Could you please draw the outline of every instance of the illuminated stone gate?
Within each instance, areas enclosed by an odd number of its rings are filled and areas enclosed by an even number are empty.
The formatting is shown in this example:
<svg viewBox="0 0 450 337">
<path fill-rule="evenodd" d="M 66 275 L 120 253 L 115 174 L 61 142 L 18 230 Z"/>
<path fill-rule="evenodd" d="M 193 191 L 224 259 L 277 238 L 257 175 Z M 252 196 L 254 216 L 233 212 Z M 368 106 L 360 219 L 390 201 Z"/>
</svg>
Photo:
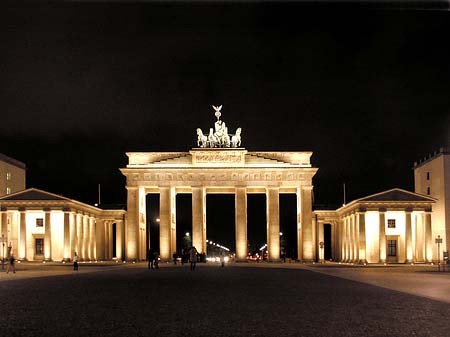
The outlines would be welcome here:
<svg viewBox="0 0 450 337">
<path fill-rule="evenodd" d="M 235 135 L 228 134 L 228 129 L 220 117 L 220 107 L 213 106 L 217 120 L 207 137 L 201 129 L 197 129 L 198 147 L 186 152 L 133 152 L 127 153 L 129 160 L 127 167 L 120 170 L 126 176 L 127 200 L 126 242 L 126 256 L 128 260 L 142 260 L 146 258 L 146 193 L 160 193 L 160 255 L 162 259 L 169 259 L 176 250 L 176 193 L 192 193 L 192 243 L 200 253 L 206 253 L 206 194 L 235 194 L 235 210 L 236 258 L 241 261 L 247 258 L 247 194 L 262 193 L 266 195 L 267 243 L 270 260 L 275 261 L 280 258 L 280 238 L 279 193 L 292 193 L 297 195 L 297 248 L 299 260 L 312 261 L 315 256 L 315 232 L 312 225 L 312 178 L 318 169 L 311 167 L 310 158 L 313 152 L 249 152 L 240 146 L 241 128 L 237 128 Z"/>
</svg>

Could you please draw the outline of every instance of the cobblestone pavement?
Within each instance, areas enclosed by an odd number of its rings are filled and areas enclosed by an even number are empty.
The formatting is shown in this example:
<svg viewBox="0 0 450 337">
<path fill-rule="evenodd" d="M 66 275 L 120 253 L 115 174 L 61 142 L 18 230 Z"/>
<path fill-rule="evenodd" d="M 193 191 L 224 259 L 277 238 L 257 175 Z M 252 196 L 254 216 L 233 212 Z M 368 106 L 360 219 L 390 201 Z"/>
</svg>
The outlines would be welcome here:
<svg viewBox="0 0 450 337">
<path fill-rule="evenodd" d="M 164 265 L 158 270 L 148 270 L 144 264 L 122 266 L 104 265 L 81 265 L 78 273 L 70 270 L 70 266 L 20 266 L 17 274 L 0 274 L 0 293 L 3 303 L 0 307 L 0 331 L 2 336 L 244 336 L 450 336 L 450 304 L 363 283 L 314 272 L 303 267 L 295 268 L 229 265 L 222 269 L 216 265 L 198 265 L 197 271 L 189 272 L 189 266 Z M 33 277 L 34 268 L 42 268 L 35 274 L 41 277 Z"/>
</svg>

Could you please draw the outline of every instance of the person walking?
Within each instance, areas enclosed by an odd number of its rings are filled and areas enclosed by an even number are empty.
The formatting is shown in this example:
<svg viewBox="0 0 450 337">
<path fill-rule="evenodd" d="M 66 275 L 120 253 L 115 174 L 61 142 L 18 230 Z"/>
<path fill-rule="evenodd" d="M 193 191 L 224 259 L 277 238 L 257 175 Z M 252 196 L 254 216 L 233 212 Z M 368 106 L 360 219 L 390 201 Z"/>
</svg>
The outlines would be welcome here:
<svg viewBox="0 0 450 337">
<path fill-rule="evenodd" d="M 73 263 L 73 269 L 74 271 L 78 271 L 78 259 L 77 252 L 74 252 Z"/>
<path fill-rule="evenodd" d="M 6 273 L 9 273 L 10 269 L 14 272 L 12 273 L 16 273 L 15 264 L 15 259 L 13 253 L 11 252 L 10 256 L 8 258 L 8 262 L 7 266 Z"/>
<path fill-rule="evenodd" d="M 150 248 L 148 251 L 148 258 L 147 256 L 148 262 L 148 269 L 154 269 L 154 256 L 155 252 L 153 248 Z"/>
<path fill-rule="evenodd" d="M 176 252 L 174 252 L 172 256 L 173 258 L 173 262 L 175 266 L 177 263 L 177 257 L 178 257 Z"/>
<path fill-rule="evenodd" d="M 154 253 L 154 263 L 155 269 L 159 269 L 159 254 L 156 250 Z"/>
<path fill-rule="evenodd" d="M 193 271 L 195 270 L 197 259 L 197 253 L 198 253 L 196 248 L 195 247 L 191 247 L 189 252 L 190 266 L 190 270 Z"/>
</svg>

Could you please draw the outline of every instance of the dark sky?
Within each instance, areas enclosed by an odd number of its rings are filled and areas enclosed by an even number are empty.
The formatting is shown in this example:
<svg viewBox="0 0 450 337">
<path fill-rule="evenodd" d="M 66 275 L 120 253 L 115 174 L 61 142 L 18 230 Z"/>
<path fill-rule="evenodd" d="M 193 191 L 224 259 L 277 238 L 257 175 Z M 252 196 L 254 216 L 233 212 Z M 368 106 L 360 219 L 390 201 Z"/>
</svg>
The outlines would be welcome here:
<svg viewBox="0 0 450 337">
<path fill-rule="evenodd" d="M 313 164 L 319 171 L 314 181 L 316 202 L 322 204 L 342 204 L 342 182 L 347 182 L 348 200 L 393 187 L 413 189 L 413 162 L 449 142 L 450 74 L 450 13 L 445 10 L 420 10 L 412 5 L 327 4 L 183 3 L 32 3 L 16 4 L 0 4 L 0 152 L 27 163 L 27 187 L 37 187 L 90 203 L 97 199 L 97 184 L 101 182 L 103 203 L 125 203 L 125 182 L 118 169 L 126 165 L 125 151 L 188 151 L 196 142 L 195 128 L 210 128 L 215 119 L 211 104 L 223 104 L 222 118 L 232 130 L 239 126 L 243 128 L 243 145 L 247 150 L 314 151 Z"/>
</svg>

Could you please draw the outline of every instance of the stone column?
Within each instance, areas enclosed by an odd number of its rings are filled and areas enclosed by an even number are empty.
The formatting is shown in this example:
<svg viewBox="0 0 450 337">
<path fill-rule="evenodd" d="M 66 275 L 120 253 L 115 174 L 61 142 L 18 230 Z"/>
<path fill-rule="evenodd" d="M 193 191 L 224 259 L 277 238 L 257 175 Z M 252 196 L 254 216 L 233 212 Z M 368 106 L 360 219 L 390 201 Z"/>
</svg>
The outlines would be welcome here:
<svg viewBox="0 0 450 337">
<path fill-rule="evenodd" d="M 44 223 L 45 227 L 44 242 L 44 259 L 47 261 L 51 261 L 52 257 L 51 250 L 51 213 L 49 209 L 45 209 L 45 219 Z"/>
<path fill-rule="evenodd" d="M 346 218 L 344 217 L 341 222 L 342 236 L 342 246 L 341 255 L 342 253 L 341 260 L 342 262 L 346 262 L 347 258 L 346 243 L 347 238 L 346 235 L 347 235 L 346 230 Z"/>
<path fill-rule="evenodd" d="M 104 260 L 105 258 L 105 240 L 104 221 L 101 219 L 97 219 L 95 224 L 96 230 L 96 259 L 100 260 Z"/>
<path fill-rule="evenodd" d="M 308 261 L 313 261 L 315 254 L 315 249 L 313 232 L 312 219 L 312 186 L 302 186 L 301 189 L 302 197 L 301 195 L 302 227 L 303 251 L 303 260 Z"/>
<path fill-rule="evenodd" d="M 247 255 L 247 196 L 245 187 L 236 187 L 235 192 L 235 218 L 236 252 L 236 259 L 242 261 L 246 261 Z"/>
<path fill-rule="evenodd" d="M 95 243 L 95 232 L 94 219 L 91 217 L 89 217 L 89 259 L 91 260 L 95 260 L 95 249 L 94 251 Z"/>
<path fill-rule="evenodd" d="M 426 213 L 425 211 L 425 246 L 426 258 L 426 262 L 432 262 L 433 260 L 432 234 L 431 225 L 431 212 L 427 211 Z"/>
<path fill-rule="evenodd" d="M 19 248 L 19 259 L 22 260 L 27 260 L 27 249 L 26 238 L 27 234 L 26 227 L 26 212 L 23 208 L 20 211 L 20 224 L 19 222 L 20 227 L 19 231 L 20 235 Z"/>
<path fill-rule="evenodd" d="M 172 250 L 174 245 L 172 243 L 172 228 L 175 224 L 175 214 L 176 210 L 174 202 L 174 195 L 175 193 L 174 188 L 168 187 L 160 187 L 160 252 L 160 256 L 162 260 L 170 260 L 173 252 Z"/>
<path fill-rule="evenodd" d="M 1 253 L 0 251 L 0 256 L 3 258 L 7 258 L 7 249 L 8 243 L 9 237 L 8 239 L 7 222 L 7 214 L 6 209 L 1 208 L 1 216 L 0 220 L 1 222 L 1 226 L 0 237 L 3 237 L 5 241 L 0 245 Z"/>
<path fill-rule="evenodd" d="M 139 251 L 139 191 L 137 187 L 127 187 L 127 209 L 126 232 L 127 241 L 126 244 L 126 252 L 127 260 L 137 260 Z M 110 258 L 107 254 L 104 258 Z M 108 237 L 106 234 L 106 238 L 108 241 Z"/>
<path fill-rule="evenodd" d="M 72 212 L 68 213 L 69 223 L 69 237 L 70 235 L 69 255 L 68 255 L 70 260 L 73 259 L 74 253 L 76 250 L 78 255 L 77 246 L 77 244 L 78 240 L 77 235 L 76 214 Z M 66 211 L 63 215 L 65 216 Z"/>
<path fill-rule="evenodd" d="M 380 208 L 379 213 L 379 255 L 380 263 L 385 263 L 386 261 L 386 244 L 385 223 L 385 210 Z"/>
<path fill-rule="evenodd" d="M 296 212 L 297 218 L 297 259 L 300 261 L 304 260 L 303 259 L 303 241 L 302 220 L 302 199 L 301 188 L 297 188 L 296 191 L 297 213 Z"/>
<path fill-rule="evenodd" d="M 70 243 L 71 245 L 70 236 L 70 214 L 69 209 L 63 209 L 64 213 L 63 244 L 63 257 L 64 261 L 70 261 L 72 256 L 73 252 L 71 252 L 71 248 Z"/>
<path fill-rule="evenodd" d="M 77 236 L 77 250 L 78 258 L 80 261 L 83 257 L 83 235 L 84 235 L 83 231 L 84 227 L 83 229 L 82 215 L 80 214 L 76 214 L 76 218 Z"/>
<path fill-rule="evenodd" d="M 411 210 L 405 210 L 405 238 L 406 258 L 406 262 L 410 263 L 414 261 L 413 247 L 412 244 L 412 220 L 411 218 L 412 214 Z"/>
<path fill-rule="evenodd" d="M 83 260 L 87 260 L 89 259 L 88 255 L 89 247 L 89 230 L 88 217 L 85 215 L 82 216 L 83 230 L 83 250 L 82 248 L 83 254 Z"/>
<path fill-rule="evenodd" d="M 366 235 L 365 216 L 365 212 L 358 212 L 357 214 L 359 235 L 358 234 L 359 248 L 359 263 L 363 264 L 367 263 L 366 254 Z"/>
<path fill-rule="evenodd" d="M 206 254 L 206 195 L 204 187 L 192 187 L 192 243 L 194 247 L 196 247 L 197 251 Z"/>
<path fill-rule="evenodd" d="M 358 231 L 356 219 L 356 214 L 352 214 L 351 217 L 351 222 L 352 236 L 351 241 L 352 239 L 352 262 L 358 262 L 359 260 L 358 241 Z"/>
<path fill-rule="evenodd" d="M 274 262 L 279 261 L 280 257 L 280 235 L 279 212 L 279 188 L 270 187 L 266 189 L 266 200 L 267 204 L 266 208 L 267 212 L 267 243 L 268 255 L 269 261 Z"/>
<path fill-rule="evenodd" d="M 123 248 L 122 250 L 123 244 L 123 221 L 119 220 L 120 221 L 116 221 L 116 256 L 118 260 L 123 260 Z"/>
</svg>

